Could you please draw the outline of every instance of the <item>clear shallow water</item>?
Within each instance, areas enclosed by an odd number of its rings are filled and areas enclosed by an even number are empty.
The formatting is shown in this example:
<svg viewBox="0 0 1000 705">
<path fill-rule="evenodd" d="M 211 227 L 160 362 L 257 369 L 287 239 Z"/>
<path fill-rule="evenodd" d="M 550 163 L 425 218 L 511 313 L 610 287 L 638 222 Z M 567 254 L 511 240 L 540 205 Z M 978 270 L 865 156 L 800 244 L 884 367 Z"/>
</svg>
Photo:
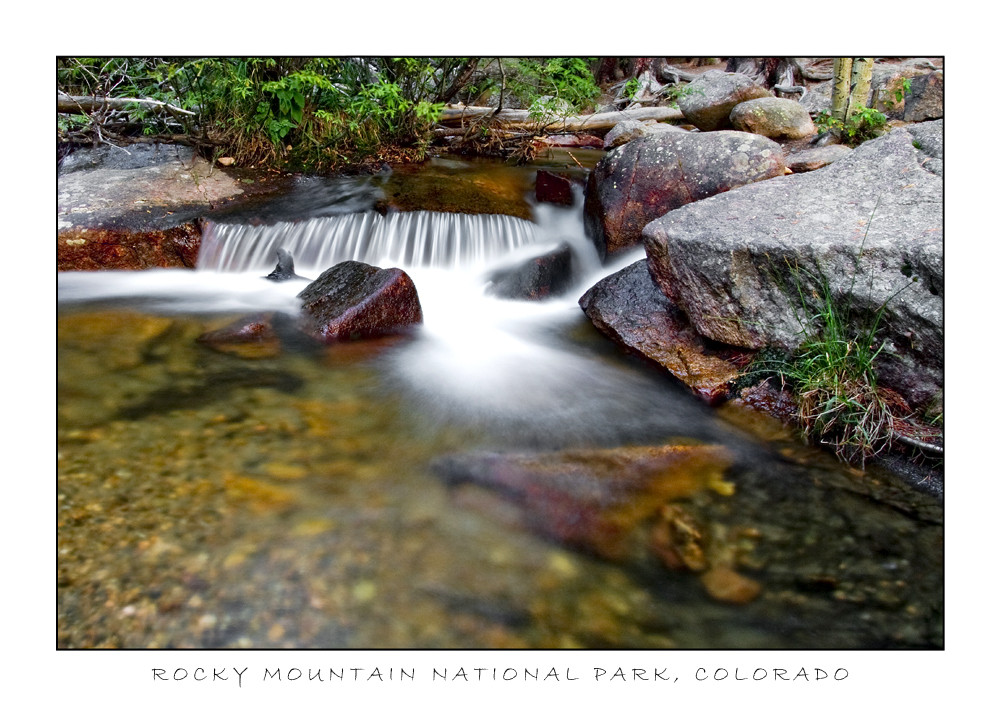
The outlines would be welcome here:
<svg viewBox="0 0 1000 705">
<path fill-rule="evenodd" d="M 407 265 L 421 298 L 426 323 L 410 338 L 321 348 L 286 346 L 279 352 L 223 354 L 197 344 L 198 336 L 250 311 L 294 311 L 302 282 L 275 284 L 261 278 L 274 266 L 266 257 L 182 271 L 71 273 L 59 275 L 59 642 L 61 646 L 408 648 L 925 647 L 942 643 L 942 525 L 938 503 L 877 474 L 849 469 L 775 431 L 769 444 L 752 439 L 742 418 L 735 423 L 698 405 L 663 376 L 622 357 L 592 330 L 575 301 L 588 285 L 627 262 L 602 271 L 583 238 L 579 209 L 536 208 L 529 239 L 446 268 Z M 612 559 L 541 530 L 511 494 L 477 483 L 453 483 L 439 472 L 441 458 L 488 452 L 600 454 L 600 449 L 667 444 L 724 446 L 730 460 L 721 478 L 679 467 L 683 488 L 671 495 L 671 510 L 696 520 L 709 562 L 722 564 L 759 585 L 759 596 L 744 605 L 713 598 L 697 571 L 669 569 L 638 549 Z M 562 240 L 569 240 L 584 271 L 573 293 L 544 303 L 500 301 L 482 294 L 489 270 Z M 298 273 L 313 277 L 332 262 L 296 252 Z M 642 495 L 613 498 L 614 482 L 592 490 L 615 507 L 646 502 Z M 386 250 L 368 252 L 376 265 L 394 265 L 389 236 Z M 456 222 L 456 217 L 425 214 L 425 222 Z M 322 242 L 324 229 L 312 222 L 309 238 Z M 645 525 L 633 529 L 639 546 L 651 530 Z"/>
</svg>

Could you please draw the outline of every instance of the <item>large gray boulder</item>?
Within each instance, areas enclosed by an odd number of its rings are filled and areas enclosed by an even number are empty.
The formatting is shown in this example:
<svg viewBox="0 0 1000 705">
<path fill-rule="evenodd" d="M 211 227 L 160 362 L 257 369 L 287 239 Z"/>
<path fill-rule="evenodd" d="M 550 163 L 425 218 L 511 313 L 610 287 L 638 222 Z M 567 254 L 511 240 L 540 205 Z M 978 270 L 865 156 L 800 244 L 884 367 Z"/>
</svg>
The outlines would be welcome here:
<svg viewBox="0 0 1000 705">
<path fill-rule="evenodd" d="M 632 141 L 612 151 L 597 164 L 589 177 L 586 191 L 584 214 L 585 229 L 602 257 L 641 243 L 642 228 L 651 221 L 680 206 L 750 183 L 784 174 L 785 163 L 781 148 L 777 143 L 758 135 L 733 131 L 720 131 L 711 133 L 683 133 L 667 132 L 651 134 Z"/>
<path fill-rule="evenodd" d="M 835 306 L 847 312 L 853 333 L 865 329 L 880 308 L 885 347 L 877 359 L 881 382 L 903 394 L 912 407 L 920 407 L 941 392 L 943 379 L 943 179 L 923 166 L 928 156 L 914 146 L 914 134 L 899 127 L 883 137 L 861 145 L 850 155 L 818 171 L 755 184 L 684 207 L 654 221 L 643 230 L 651 275 L 664 293 L 684 311 L 698 332 L 714 341 L 756 349 L 772 346 L 792 350 L 818 329 L 816 316 L 825 299 L 824 286 Z"/>
<path fill-rule="evenodd" d="M 729 73 L 718 70 L 710 70 L 689 83 L 683 95 L 678 99 L 677 104 L 687 120 L 701 131 L 709 131 L 730 128 L 729 116 L 734 107 L 742 102 L 771 95 L 770 91 L 754 82 L 750 77 L 740 73 Z"/>
</svg>

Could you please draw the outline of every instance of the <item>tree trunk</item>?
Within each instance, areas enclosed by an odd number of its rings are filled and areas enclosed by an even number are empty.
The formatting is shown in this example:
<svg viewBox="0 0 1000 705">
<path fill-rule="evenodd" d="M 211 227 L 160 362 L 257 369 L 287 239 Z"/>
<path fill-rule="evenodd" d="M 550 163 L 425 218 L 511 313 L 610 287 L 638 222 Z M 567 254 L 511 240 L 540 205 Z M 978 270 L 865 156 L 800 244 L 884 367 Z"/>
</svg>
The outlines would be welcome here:
<svg viewBox="0 0 1000 705">
<path fill-rule="evenodd" d="M 164 111 L 173 114 L 196 115 L 196 113 L 155 100 L 138 98 L 118 98 L 83 96 L 72 96 L 61 94 L 57 96 L 57 113 L 71 113 L 84 114 L 98 111 L 104 108 L 117 109 L 123 109 L 133 104 L 138 104 L 155 111 Z"/>
<path fill-rule="evenodd" d="M 851 68 L 853 63 L 851 58 L 834 58 L 834 76 L 833 80 L 831 116 L 835 121 L 845 122 L 849 105 L 851 92 Z"/>
<path fill-rule="evenodd" d="M 868 97 L 871 85 L 874 58 L 853 58 L 851 72 L 851 88 L 849 106 L 847 112 L 848 119 L 862 108 L 867 107 Z"/>
<path fill-rule="evenodd" d="M 493 108 L 469 106 L 461 108 L 445 108 L 437 122 L 444 126 L 460 124 L 495 114 L 494 121 L 496 128 L 503 130 L 541 130 L 551 132 L 608 131 L 621 121 L 633 119 L 637 120 L 678 121 L 685 119 L 679 109 L 665 107 L 655 107 L 554 119 L 546 123 L 539 123 L 532 120 L 528 110 L 517 110 L 507 109 L 498 111 Z M 456 134 L 438 129 L 433 132 L 437 135 Z"/>
</svg>

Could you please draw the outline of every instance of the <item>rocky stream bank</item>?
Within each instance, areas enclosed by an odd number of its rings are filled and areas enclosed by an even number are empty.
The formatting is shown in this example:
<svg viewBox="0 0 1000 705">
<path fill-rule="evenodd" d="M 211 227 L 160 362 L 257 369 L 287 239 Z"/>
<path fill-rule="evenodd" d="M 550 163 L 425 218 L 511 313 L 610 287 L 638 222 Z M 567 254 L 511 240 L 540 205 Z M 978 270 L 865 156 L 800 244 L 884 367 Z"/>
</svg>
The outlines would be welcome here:
<svg viewBox="0 0 1000 705">
<path fill-rule="evenodd" d="M 98 315 L 68 313 L 59 330 L 63 355 L 96 372 L 69 380 L 60 444 L 67 507 L 59 519 L 62 550 L 85 553 L 87 522 L 102 521 L 108 548 L 130 545 L 126 520 L 98 518 L 101 499 L 76 481 L 109 449 L 163 445 L 136 423 L 162 411 L 183 429 L 155 466 L 168 486 L 185 483 L 167 468 L 175 454 L 204 479 L 181 489 L 205 505 L 198 535 L 226 541 L 220 562 L 201 553 L 178 564 L 187 514 L 135 546 L 153 589 L 98 590 L 85 578 L 94 568 L 65 559 L 60 644 L 130 646 L 386 645 L 393 629 L 409 629 L 408 643 L 494 647 L 627 646 L 652 649 L 676 644 L 664 635 L 701 629 L 667 619 L 631 581 L 626 607 L 608 606 L 604 595 L 571 593 L 582 568 L 625 565 L 632 579 L 675 605 L 706 594 L 720 610 L 712 617 L 753 635 L 761 622 L 781 622 L 792 647 L 813 644 L 818 624 L 849 623 L 861 609 L 867 624 L 829 631 L 827 647 L 935 646 L 941 644 L 940 588 L 943 474 L 941 422 L 943 399 L 943 120 L 930 108 L 894 106 L 900 119 L 887 134 L 857 147 L 814 145 L 810 102 L 764 95 L 736 73 L 705 72 L 679 107 L 683 126 L 619 122 L 585 166 L 529 169 L 533 191 L 506 175 L 466 176 L 453 165 L 416 180 L 410 167 L 386 170 L 331 203 L 331 212 L 463 211 L 529 218 L 533 201 L 583 209 L 583 230 L 606 266 L 623 265 L 588 289 L 578 302 L 593 330 L 690 391 L 691 401 L 772 448 L 766 459 L 721 445 L 711 437 L 672 437 L 668 444 L 481 450 L 418 449 L 380 435 L 381 413 L 363 391 L 341 403 L 327 397 L 326 378 L 292 360 L 293 375 L 274 372 L 282 350 L 318 350 L 336 375 L 349 375 L 347 361 L 408 338 L 424 320 L 419 287 L 402 269 L 342 261 L 311 281 L 295 282 L 294 259 L 279 252 L 271 279 L 300 286 L 298 311 L 262 313 L 224 323 L 141 319 L 120 330 Z M 59 271 L 195 266 L 204 228 L 227 218 L 273 220 L 311 192 L 310 179 L 265 179 L 216 167 L 180 147 L 74 155 L 59 171 Z M 802 446 L 794 431 L 801 419 L 797 401 L 776 375 L 755 372 L 762 355 L 791 354 L 817 334 L 826 303 L 835 305 L 852 340 L 878 315 L 877 375 L 915 422 L 899 429 L 891 452 L 862 472 Z M 510 547 L 488 549 L 486 534 L 473 537 L 499 561 L 487 601 L 456 589 L 471 578 L 444 556 L 446 541 L 428 515 L 447 504 L 473 511 L 526 536 L 539 590 L 560 592 L 559 601 L 539 604 L 526 584 L 501 582 Z M 364 578 L 373 555 L 426 572 L 418 612 L 461 612 L 467 626 L 426 634 L 416 622 L 396 624 L 372 600 L 376 585 L 399 583 L 399 578 Z M 542 301 L 567 291 L 580 273 L 573 250 L 561 244 L 492 273 L 489 289 L 497 298 Z M 94 387 L 108 370 L 85 332 L 91 324 L 111 338 L 139 335 L 128 370 L 149 365 L 148 402 L 104 401 L 102 422 L 82 400 L 108 394 Z M 361 498 L 350 514 L 358 524 L 381 524 L 384 499 L 425 491 L 432 500 L 371 547 L 344 531 L 331 548 L 323 497 L 328 485 Z M 220 618 L 227 605 L 265 599 L 239 578 L 250 563 L 310 580 L 288 579 L 280 599 L 308 603 L 307 609 L 271 625 L 246 609 Z M 312 513 L 295 526 L 298 550 L 270 545 L 262 527 L 259 549 L 236 537 L 247 528 L 243 505 L 264 522 L 302 505 Z M 214 480 L 210 446 L 236 438 L 242 465 Z M 587 615 L 620 613 L 622 620 L 603 631 L 574 618 L 581 603 Z M 226 395 L 196 409 L 212 376 L 227 379 Z M 113 488 L 141 487 L 145 481 L 117 462 Z M 536 538 L 578 551 L 543 562 Z M 912 68 L 914 81 L 939 87 L 941 71 Z M 303 386 L 318 388 L 289 408 L 280 393 Z M 112 624 L 139 620 L 145 630 L 120 638 Z M 114 603 L 111 617 L 96 619 L 90 601 Z M 350 577 L 338 573 L 337 550 L 351 556 Z M 397 461 L 428 472 L 399 480 Z M 331 436 L 351 459 L 331 464 Z M 179 380 L 161 347 L 185 362 Z M 196 622 L 195 631 L 172 624 L 171 613 Z M 815 616 L 798 623 L 783 616 L 800 609 Z M 819 472 L 813 476 L 797 460 L 805 453 Z M 434 574 L 420 567 L 432 545 Z M 894 79 L 884 78 L 872 96 L 877 101 Z M 728 634 L 708 646 L 741 644 Z M 243 367 L 235 378 L 219 357 Z M 90 631 L 82 636 L 71 625 L 82 618 Z M 344 621 L 352 607 L 369 616 Z"/>
</svg>

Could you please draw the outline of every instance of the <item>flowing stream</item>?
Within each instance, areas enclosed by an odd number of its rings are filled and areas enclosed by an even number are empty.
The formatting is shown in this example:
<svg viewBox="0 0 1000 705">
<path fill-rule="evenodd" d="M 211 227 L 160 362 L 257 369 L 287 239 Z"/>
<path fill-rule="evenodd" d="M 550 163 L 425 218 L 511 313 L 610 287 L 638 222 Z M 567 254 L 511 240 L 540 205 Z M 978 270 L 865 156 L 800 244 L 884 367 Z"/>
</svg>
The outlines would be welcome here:
<svg viewBox="0 0 1000 705">
<path fill-rule="evenodd" d="M 802 445 L 791 433 L 735 411 L 706 409 L 661 373 L 625 356 L 594 331 L 576 302 L 587 287 L 645 253 L 601 266 L 583 231 L 580 193 L 574 208 L 532 204 L 532 219 L 436 212 L 358 212 L 370 182 L 310 181 L 308 193 L 288 195 L 281 220 L 234 216 L 207 224 L 197 270 L 60 273 L 58 330 L 59 646 L 71 647 L 568 648 L 864 648 L 941 646 L 942 638 L 943 529 L 940 503 L 872 467 L 860 472 Z M 476 483 L 455 484 L 439 472 L 441 460 L 487 453 L 600 455 L 610 449 L 669 445 L 724 447 L 729 460 L 723 477 L 693 479 L 675 499 L 678 510 L 697 517 L 711 563 L 723 562 L 760 591 L 751 599 L 723 599 L 696 570 L 672 569 L 633 554 L 613 559 L 541 530 L 502 492 Z M 292 252 L 297 273 L 310 279 L 344 259 L 405 268 L 417 285 L 425 323 L 410 337 L 320 347 L 286 340 L 280 348 L 209 349 L 196 339 L 250 312 L 295 312 L 304 281 L 268 282 L 278 246 Z M 501 300 L 486 293 L 491 273 L 564 243 L 573 249 L 576 278 L 570 293 L 541 302 Z M 529 184 L 530 170 L 511 170 Z"/>
</svg>

